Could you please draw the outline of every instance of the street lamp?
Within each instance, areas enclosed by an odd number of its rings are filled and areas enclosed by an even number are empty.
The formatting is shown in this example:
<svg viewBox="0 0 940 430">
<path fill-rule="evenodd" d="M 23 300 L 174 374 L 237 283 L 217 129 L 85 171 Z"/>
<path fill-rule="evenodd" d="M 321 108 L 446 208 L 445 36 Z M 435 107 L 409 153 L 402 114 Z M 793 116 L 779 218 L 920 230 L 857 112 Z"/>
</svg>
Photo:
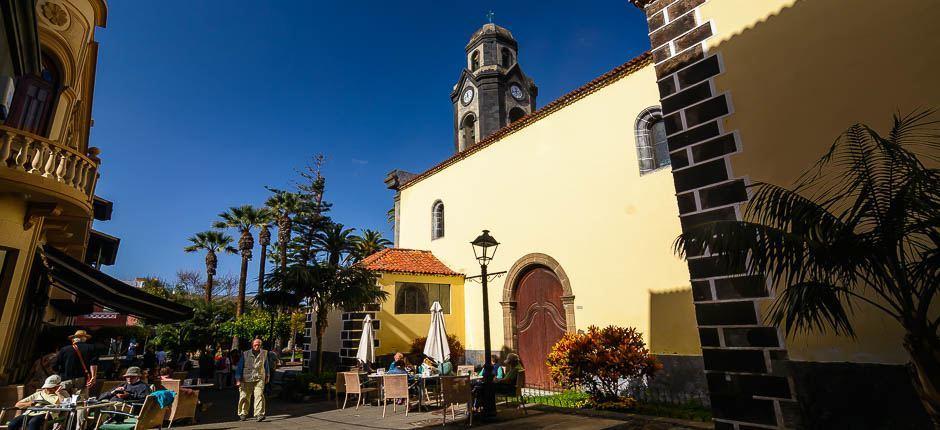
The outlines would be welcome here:
<svg viewBox="0 0 940 430">
<path fill-rule="evenodd" d="M 494 256 L 499 243 L 490 235 L 488 230 L 483 230 L 482 234 L 471 242 L 475 255 L 481 267 L 481 276 L 483 307 L 484 341 L 484 367 L 483 374 L 482 407 L 484 416 L 494 416 L 496 412 L 495 387 L 493 381 L 494 377 L 492 363 L 490 359 L 492 352 L 491 348 L 489 314 L 487 280 L 487 266 Z"/>
</svg>

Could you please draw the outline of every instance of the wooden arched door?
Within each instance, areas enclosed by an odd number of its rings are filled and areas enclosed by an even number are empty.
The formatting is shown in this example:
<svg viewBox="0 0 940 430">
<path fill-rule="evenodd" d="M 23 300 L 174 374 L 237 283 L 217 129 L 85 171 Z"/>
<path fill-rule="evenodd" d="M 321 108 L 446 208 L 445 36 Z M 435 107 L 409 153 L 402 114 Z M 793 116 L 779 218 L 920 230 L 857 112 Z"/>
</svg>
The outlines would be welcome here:
<svg viewBox="0 0 940 430">
<path fill-rule="evenodd" d="M 561 300 L 563 289 L 556 275 L 551 271 L 542 267 L 536 267 L 525 273 L 521 278 L 515 291 L 516 309 L 516 325 L 518 336 L 518 350 L 522 363 L 526 370 L 526 384 L 536 386 L 548 386 L 550 379 L 546 359 L 553 346 L 566 332 L 565 315 Z"/>
</svg>

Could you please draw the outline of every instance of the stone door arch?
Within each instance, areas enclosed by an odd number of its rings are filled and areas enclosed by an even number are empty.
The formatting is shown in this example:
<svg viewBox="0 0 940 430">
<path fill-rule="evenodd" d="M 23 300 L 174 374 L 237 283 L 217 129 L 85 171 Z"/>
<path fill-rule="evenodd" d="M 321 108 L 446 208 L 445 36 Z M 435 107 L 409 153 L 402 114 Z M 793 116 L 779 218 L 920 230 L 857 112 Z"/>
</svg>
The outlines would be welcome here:
<svg viewBox="0 0 940 430">
<path fill-rule="evenodd" d="M 502 298 L 504 346 L 513 351 L 518 351 L 519 345 L 518 330 L 516 325 L 517 317 L 517 305 L 516 294 L 521 278 L 534 268 L 541 267 L 550 271 L 557 277 L 562 289 L 561 301 L 564 313 L 565 327 L 567 333 L 574 333 L 577 329 L 574 310 L 574 298 L 569 279 L 561 265 L 551 256 L 541 253 L 530 253 L 517 260 L 508 272 L 505 279 Z"/>
</svg>

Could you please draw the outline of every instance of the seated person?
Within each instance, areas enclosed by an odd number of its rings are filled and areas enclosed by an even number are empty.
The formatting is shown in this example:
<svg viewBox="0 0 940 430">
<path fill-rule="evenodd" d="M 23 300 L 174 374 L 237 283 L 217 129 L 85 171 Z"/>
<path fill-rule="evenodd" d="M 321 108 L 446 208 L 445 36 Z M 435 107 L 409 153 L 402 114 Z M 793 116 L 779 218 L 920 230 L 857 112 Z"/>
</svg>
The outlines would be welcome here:
<svg viewBox="0 0 940 430">
<path fill-rule="evenodd" d="M 387 372 L 389 374 L 408 374 L 410 366 L 405 358 L 404 354 L 400 352 L 396 352 L 393 357 L 393 361 L 390 365 Z"/>
<path fill-rule="evenodd" d="M 102 394 L 98 399 L 105 400 L 117 399 L 126 402 L 143 402 L 147 396 L 151 393 L 150 387 L 141 380 L 142 372 L 140 368 L 136 366 L 132 366 L 127 369 L 123 376 L 125 383 L 108 392 Z"/>
<path fill-rule="evenodd" d="M 57 405 L 63 402 L 69 395 L 67 391 L 61 386 L 61 377 L 54 374 L 45 379 L 45 381 L 41 388 L 31 395 L 15 403 L 15 407 L 20 408 L 25 408 L 35 406 Z M 29 430 L 39 430 L 44 428 L 45 421 L 49 418 L 56 418 L 53 413 L 37 411 L 28 411 L 8 422 L 8 428 L 12 430 L 28 429 Z"/>
<path fill-rule="evenodd" d="M 517 378 L 520 372 L 524 372 L 524 368 L 522 366 L 518 355 L 514 353 L 508 353 L 505 363 L 506 370 L 503 377 L 497 377 L 494 381 L 497 393 L 513 395 L 515 392 Z"/>
<path fill-rule="evenodd" d="M 493 354 L 491 357 L 491 364 L 493 371 L 494 379 L 500 379 L 504 377 L 504 371 L 503 367 L 499 364 L 499 360 L 497 355 Z M 484 369 L 482 367 L 478 373 L 482 378 Z"/>
</svg>

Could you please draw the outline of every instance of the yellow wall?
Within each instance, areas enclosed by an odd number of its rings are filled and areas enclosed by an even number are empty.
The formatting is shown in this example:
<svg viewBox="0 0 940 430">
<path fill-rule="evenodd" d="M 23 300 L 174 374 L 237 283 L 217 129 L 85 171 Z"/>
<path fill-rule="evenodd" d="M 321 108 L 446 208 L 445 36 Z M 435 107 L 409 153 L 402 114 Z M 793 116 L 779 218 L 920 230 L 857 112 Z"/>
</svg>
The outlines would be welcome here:
<svg viewBox="0 0 940 430">
<path fill-rule="evenodd" d="M 0 246 L 17 250 L 16 261 L 12 268 L 13 272 L 2 315 L 0 315 L 0 337 L 8 339 L 18 339 L 18 334 L 10 331 L 15 329 L 14 325 L 18 319 L 22 301 L 25 296 L 25 289 L 38 240 L 38 233 L 41 228 L 41 221 L 28 230 L 24 230 L 23 225 L 26 208 L 26 202 L 23 198 L 10 194 L 0 193 Z M 5 358 L 14 342 L 0 343 L 0 357 L 5 357 L 0 363 L 5 362 Z M 0 367 L 0 373 L 4 368 Z M 0 375 L 1 379 L 6 375 Z"/>
<path fill-rule="evenodd" d="M 504 138 L 494 144 L 400 191 L 400 247 L 430 250 L 453 270 L 472 276 L 480 271 L 469 243 L 486 227 L 501 244 L 490 267 L 491 272 L 507 270 L 519 259 L 529 253 L 544 253 L 557 260 L 568 276 L 573 290 L 577 328 L 612 324 L 637 327 L 649 340 L 651 293 L 690 287 L 685 263 L 672 254 L 671 245 L 679 232 L 678 214 L 670 169 L 663 169 L 639 176 L 634 124 L 642 109 L 658 104 L 659 97 L 652 68 L 648 66 Z M 466 290 L 466 301 L 468 349 L 483 350 L 481 290 L 479 284 L 471 283 Z M 491 339 L 495 351 L 503 346 L 502 299 L 503 279 L 497 279 L 489 289 Z M 677 337 L 689 341 L 684 346 L 664 345 L 673 350 L 698 354 L 699 348 L 696 326 L 673 326 Z M 431 241 L 431 206 L 438 198 L 445 203 L 445 237 Z M 673 312 L 691 312 L 691 304 Z"/>
<path fill-rule="evenodd" d="M 723 122 L 726 130 L 739 129 L 744 152 L 732 157 L 732 169 L 736 176 L 787 186 L 816 161 L 840 133 L 856 122 L 866 123 L 880 130 L 886 130 L 895 111 L 907 112 L 924 107 L 940 108 L 940 88 L 936 76 L 940 66 L 940 28 L 935 24 L 940 12 L 940 1 L 902 0 L 891 2 L 868 0 L 845 1 L 841 0 L 710 0 L 699 9 L 703 21 L 711 20 L 718 34 L 710 42 L 710 50 L 719 52 L 726 72 L 715 79 L 717 92 L 730 91 L 734 113 Z M 799 360 L 901 363 L 908 361 L 901 344 L 901 329 L 897 323 L 884 317 L 872 308 L 861 304 L 853 320 L 859 336 L 856 340 L 816 334 L 795 337 L 787 342 L 791 358 Z"/>
<path fill-rule="evenodd" d="M 395 293 L 396 282 L 404 282 L 446 284 L 451 286 L 451 300 L 450 313 L 444 315 L 445 329 L 449 335 L 455 335 L 462 344 L 466 345 L 466 338 L 464 328 L 465 323 L 464 282 L 463 278 L 458 276 L 435 276 L 394 273 L 383 273 L 378 282 L 383 290 L 389 293 L 388 299 L 382 304 L 381 309 L 375 316 L 380 322 L 380 327 L 375 336 L 379 341 L 379 347 L 375 350 L 376 355 L 392 354 L 399 351 L 406 352 L 410 350 L 411 344 L 415 338 L 427 336 L 431 318 L 430 314 L 420 315 L 398 315 L 394 313 L 396 300 Z"/>
</svg>

